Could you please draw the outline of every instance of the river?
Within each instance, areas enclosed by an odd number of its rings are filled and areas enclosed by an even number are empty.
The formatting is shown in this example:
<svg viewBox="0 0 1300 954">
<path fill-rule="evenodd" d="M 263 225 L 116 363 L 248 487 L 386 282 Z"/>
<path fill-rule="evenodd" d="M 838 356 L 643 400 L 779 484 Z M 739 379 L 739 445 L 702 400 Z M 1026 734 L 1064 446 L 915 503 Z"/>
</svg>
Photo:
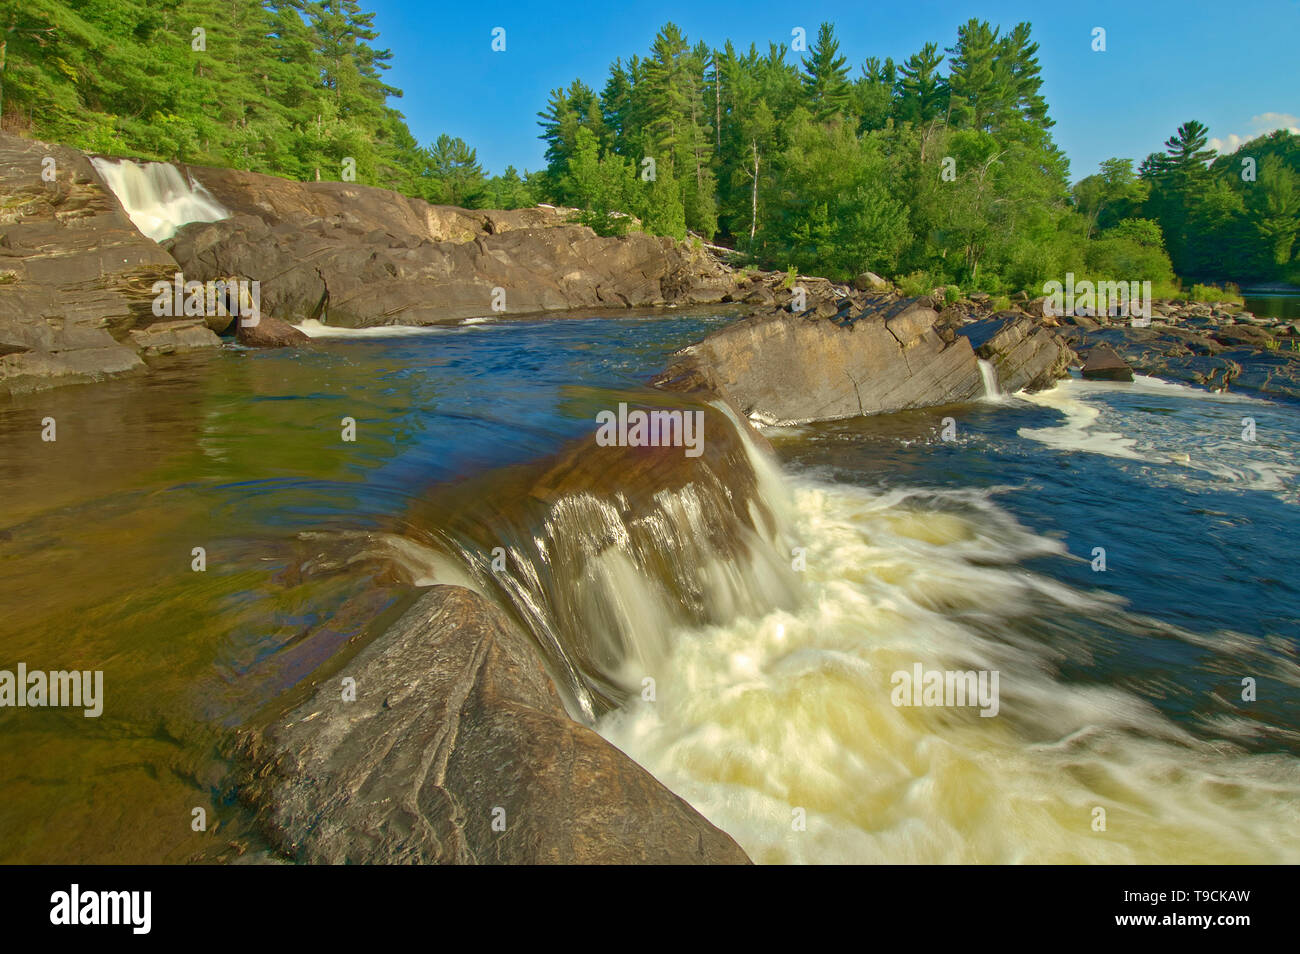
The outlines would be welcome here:
<svg viewBox="0 0 1300 954">
<path fill-rule="evenodd" d="M 1293 542 L 1300 536 L 1299 408 L 1142 379 L 1130 386 L 1071 381 L 1039 396 L 1010 396 L 960 408 L 766 431 L 778 461 L 760 462 L 762 495 L 781 526 L 768 558 L 792 579 L 789 598 L 738 597 L 690 619 L 669 612 L 627 638 L 656 640 L 627 677 L 652 676 L 656 693 L 571 709 L 732 835 L 759 862 L 1300 862 L 1300 644 Z M 0 862 L 168 862 L 205 859 L 230 842 L 257 854 L 257 835 L 232 791 L 224 741 L 331 670 L 331 660 L 378 632 L 411 601 L 410 582 L 468 581 L 468 571 L 428 547 L 444 528 L 419 525 L 430 505 L 546 455 L 594 430 L 594 410 L 647 395 L 640 383 L 728 316 L 707 309 L 661 315 L 487 321 L 414 332 L 320 337 L 309 350 L 257 351 L 235 347 L 163 360 L 149 376 L 19 396 L 0 407 L 0 588 L 5 666 L 105 671 L 105 710 L 96 720 L 65 709 L 0 709 Z M 890 678 L 919 664 L 928 669 L 998 671 L 1000 711 L 893 705 Z M 563 577 L 552 585 L 556 631 L 570 624 L 553 589 L 583 584 Z M 622 616 L 636 617 L 645 598 L 629 592 Z M 192 830 L 194 808 L 206 810 L 208 832 Z M 57 441 L 40 439 L 46 417 L 57 421 Z M 1245 678 L 1255 681 L 1257 699 L 1242 701 Z M 344 441 L 345 417 L 356 421 L 356 441 Z"/>
</svg>

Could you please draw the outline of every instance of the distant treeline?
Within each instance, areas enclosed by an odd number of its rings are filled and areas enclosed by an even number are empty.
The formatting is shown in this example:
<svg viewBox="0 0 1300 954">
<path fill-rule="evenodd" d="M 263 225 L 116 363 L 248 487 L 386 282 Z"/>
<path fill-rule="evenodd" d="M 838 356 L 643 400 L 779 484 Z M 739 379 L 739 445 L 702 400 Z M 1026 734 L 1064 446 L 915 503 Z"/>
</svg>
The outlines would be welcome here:
<svg viewBox="0 0 1300 954">
<path fill-rule="evenodd" d="M 1206 128 L 1190 121 L 1135 170 L 1132 160 L 1114 158 L 1070 189 L 1066 159 L 1055 144 L 1029 24 L 1004 30 L 974 19 L 960 26 L 952 48 L 929 43 L 902 63 L 870 57 L 852 72 L 829 23 L 802 44 L 771 44 L 766 51 L 692 45 L 673 23 L 661 28 L 646 56 L 614 61 L 599 92 L 580 80 L 553 92 L 540 117 L 547 164 L 543 171 L 487 176 L 466 142 L 445 135 L 421 147 L 389 100 L 402 94 L 382 80 L 392 54 L 376 47 L 372 15 L 350 0 L 87 0 L 1 2 L 0 92 L 5 126 L 93 151 L 232 166 L 302 179 L 340 179 L 349 157 L 357 180 L 439 202 L 475 207 L 518 207 L 546 201 L 579 207 L 582 220 L 604 234 L 638 226 L 660 234 L 695 235 L 735 247 L 757 264 L 846 279 L 868 268 L 918 288 L 948 283 L 997 293 L 1034 289 L 1069 272 L 1109 280 L 1152 280 L 1159 294 L 1173 294 L 1175 277 L 1300 281 L 1300 137 L 1281 131 L 1253 141 L 1226 157 L 1206 149 Z"/>
</svg>

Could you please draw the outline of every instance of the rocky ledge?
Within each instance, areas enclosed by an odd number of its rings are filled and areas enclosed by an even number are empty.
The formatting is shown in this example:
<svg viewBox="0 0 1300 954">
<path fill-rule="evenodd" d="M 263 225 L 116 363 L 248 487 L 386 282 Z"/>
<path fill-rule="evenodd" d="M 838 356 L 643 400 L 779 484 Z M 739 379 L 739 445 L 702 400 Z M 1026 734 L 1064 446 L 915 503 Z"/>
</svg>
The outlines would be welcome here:
<svg viewBox="0 0 1300 954">
<path fill-rule="evenodd" d="M 192 167 L 187 171 L 235 214 L 221 221 L 186 225 L 164 245 L 189 277 L 204 281 L 233 276 L 260 281 L 264 313 L 290 322 L 320 316 L 332 325 L 358 327 L 398 323 L 415 325 L 457 322 L 466 318 L 596 308 L 620 308 L 720 302 L 734 290 L 734 274 L 697 244 L 637 232 L 619 237 L 600 237 L 587 227 L 568 223 L 564 211 L 547 207 L 509 211 L 474 211 L 436 206 L 382 189 L 337 182 L 299 183 L 256 174 Z"/>
<path fill-rule="evenodd" d="M 547 207 L 510 211 L 473 211 L 437 206 L 381 189 L 336 182 L 301 183 L 253 173 L 198 167 L 184 169 L 233 214 L 219 221 L 190 223 L 160 245 L 141 233 L 87 156 L 79 151 L 0 133 L 0 395 L 148 370 L 146 358 L 221 344 L 217 334 L 237 334 L 249 346 L 305 345 L 309 339 L 289 326 L 311 317 L 346 326 L 456 322 L 468 317 L 523 314 L 562 310 L 712 303 L 731 299 L 736 275 L 697 244 L 638 233 L 608 238 L 568 222 L 566 211 Z M 257 281 L 260 289 L 261 322 L 236 329 L 231 317 L 154 315 L 155 281 L 172 282 L 178 272 L 188 281 Z"/>
<path fill-rule="evenodd" d="M 821 279 L 803 279 L 788 289 L 778 276 L 755 274 L 739 292 L 742 301 L 765 303 L 765 307 L 677 353 L 675 362 L 652 382 L 668 390 L 713 392 L 722 395 L 754 420 L 770 423 L 802 423 L 969 402 L 985 395 L 987 387 L 979 360 L 989 361 L 1000 392 L 1050 388 L 1076 357 L 1063 339 L 1022 312 L 1003 312 L 983 316 L 936 310 L 933 296 L 906 298 L 880 288 L 865 289 L 836 286 Z"/>
<path fill-rule="evenodd" d="M 177 264 L 162 248 L 139 233 L 84 154 L 77 151 L 0 133 L 0 395 L 146 370 L 145 357 L 217 345 L 219 341 L 201 319 L 161 321 L 152 314 L 152 284 L 159 279 L 171 280 Z"/>
<path fill-rule="evenodd" d="M 748 858 L 735 842 L 595 732 L 571 720 L 527 636 L 487 600 L 462 587 L 441 585 L 430 588 L 393 626 L 347 663 L 340 674 L 355 679 L 355 700 L 345 702 L 337 680 L 324 680 L 312 697 L 260 731 L 246 731 L 237 749 L 246 773 L 239 796 L 257 813 L 261 829 L 280 855 L 303 863 L 535 863 L 620 864 L 748 863 Z"/>
</svg>

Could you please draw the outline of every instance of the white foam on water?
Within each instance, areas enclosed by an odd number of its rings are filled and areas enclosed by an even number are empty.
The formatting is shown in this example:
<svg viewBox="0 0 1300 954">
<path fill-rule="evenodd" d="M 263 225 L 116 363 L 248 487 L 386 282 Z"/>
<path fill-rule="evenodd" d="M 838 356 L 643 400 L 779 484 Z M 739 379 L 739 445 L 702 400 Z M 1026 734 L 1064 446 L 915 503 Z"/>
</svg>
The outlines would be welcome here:
<svg viewBox="0 0 1300 954">
<path fill-rule="evenodd" d="M 1064 452 L 1085 452 L 1150 464 L 1178 465 L 1186 469 L 1166 479 L 1177 480 L 1196 479 L 1225 489 L 1270 492 L 1287 502 L 1298 502 L 1295 484 L 1300 473 L 1294 439 L 1278 429 L 1260 426 L 1255 442 L 1240 440 L 1244 418 L 1268 413 L 1277 406 L 1272 402 L 1229 392 L 1216 393 L 1151 377 L 1136 376 L 1133 383 L 1087 381 L 1073 377 L 1044 392 L 1017 394 L 1018 399 L 1062 412 L 1065 422 L 1048 428 L 1019 428 L 1018 435 Z M 1112 410 L 1106 400 L 1110 395 L 1168 400 L 1175 414 L 1122 414 Z M 1119 423 L 1124 432 L 1107 429 L 1102 418 Z"/>
<path fill-rule="evenodd" d="M 1020 399 L 1039 406 L 1052 408 L 1064 414 L 1065 422 L 1057 426 L 1044 428 L 1019 428 L 1019 436 L 1033 440 L 1062 451 L 1079 451 L 1123 458 L 1138 459 L 1143 458 L 1135 449 L 1136 441 L 1117 432 L 1094 429 L 1101 415 L 1100 409 L 1085 400 L 1090 382 L 1086 383 L 1072 379 L 1059 383 L 1053 388 L 1044 391 L 1019 395 Z"/>
<path fill-rule="evenodd" d="M 385 325 L 355 328 L 327 325 L 315 319 L 307 319 L 293 327 L 313 338 L 380 338 L 447 333 L 450 329 L 446 326 Z"/>
<path fill-rule="evenodd" d="M 1300 862 L 1300 761 L 1284 757 L 1249 756 L 1200 742 L 1139 697 L 1118 687 L 1070 685 L 1054 677 L 1061 652 L 1008 626 L 1010 619 L 1123 614 L 1117 598 L 1072 589 L 1022 568 L 1031 556 L 1064 552 L 1059 542 L 1031 533 L 995 505 L 989 492 L 882 492 L 802 480 L 792 483 L 790 532 L 807 549 L 806 598 L 797 609 L 735 619 L 723 625 L 674 633 L 658 670 L 655 702 L 636 700 L 600 721 L 598 730 L 733 837 L 759 862 L 1062 863 Z M 983 719 L 976 709 L 897 707 L 891 703 L 891 675 L 920 663 L 928 670 L 998 670 L 1001 711 Z M 1097 807 L 1106 810 L 1106 831 L 1092 829 Z M 806 815 L 806 831 L 795 830 L 796 810 Z"/>
<path fill-rule="evenodd" d="M 211 222 L 226 218 L 231 214 L 200 183 L 186 179 L 174 165 L 167 163 L 92 158 L 94 167 L 121 203 L 133 223 L 143 234 L 157 242 L 170 238 L 181 226 L 193 222 Z"/>
</svg>

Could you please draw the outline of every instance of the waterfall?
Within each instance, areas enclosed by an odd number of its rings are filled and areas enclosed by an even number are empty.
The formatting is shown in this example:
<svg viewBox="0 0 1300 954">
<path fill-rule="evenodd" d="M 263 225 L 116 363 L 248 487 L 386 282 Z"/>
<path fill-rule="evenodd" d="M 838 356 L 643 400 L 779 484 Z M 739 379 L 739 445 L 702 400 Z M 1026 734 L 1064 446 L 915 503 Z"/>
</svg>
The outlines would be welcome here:
<svg viewBox="0 0 1300 954">
<path fill-rule="evenodd" d="M 449 555 L 473 581 L 474 588 L 497 599 L 533 635 L 573 716 L 588 722 L 642 692 L 647 678 L 655 678 L 672 651 L 673 634 L 797 604 L 798 574 L 792 571 L 785 531 L 785 491 L 778 467 L 746 434 L 746 428 L 725 406 L 705 405 L 709 437 L 701 459 L 686 458 L 678 447 L 651 454 L 581 442 L 534 468 L 513 468 L 477 479 L 470 487 L 445 487 L 409 516 L 407 533 L 426 527 L 414 540 Z M 414 577 L 422 576 L 420 566 L 410 566 Z"/>
<path fill-rule="evenodd" d="M 984 387 L 984 398 L 988 400 L 999 401 L 1002 397 L 995 368 L 991 362 L 985 359 L 977 359 Z"/>
<path fill-rule="evenodd" d="M 123 205 L 132 222 L 143 234 L 157 242 L 170 238 L 182 225 L 192 222 L 210 222 L 226 218 L 231 214 L 200 183 L 186 179 L 173 164 L 92 158 L 92 163 L 104 181 Z"/>
</svg>

